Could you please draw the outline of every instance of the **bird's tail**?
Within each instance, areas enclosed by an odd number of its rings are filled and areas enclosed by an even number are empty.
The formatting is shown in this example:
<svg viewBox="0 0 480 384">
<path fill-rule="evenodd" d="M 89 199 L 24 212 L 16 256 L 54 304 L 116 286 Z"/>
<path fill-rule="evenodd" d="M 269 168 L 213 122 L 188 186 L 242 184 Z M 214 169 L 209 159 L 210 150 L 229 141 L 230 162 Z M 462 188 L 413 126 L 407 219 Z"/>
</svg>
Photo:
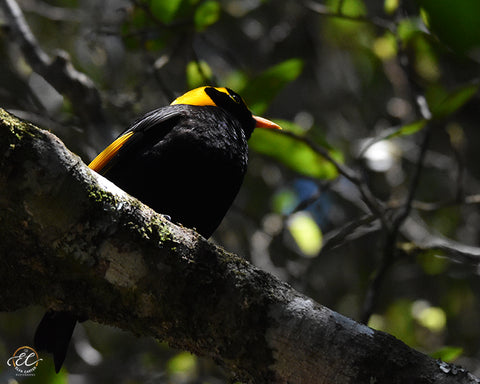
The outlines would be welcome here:
<svg viewBox="0 0 480 384">
<path fill-rule="evenodd" d="M 49 310 L 44 316 L 38 326 L 34 338 L 34 343 L 36 350 L 45 351 L 53 354 L 55 370 L 58 374 L 65 359 L 68 347 L 77 319 L 72 313 L 61 311 L 60 312 Z"/>
</svg>

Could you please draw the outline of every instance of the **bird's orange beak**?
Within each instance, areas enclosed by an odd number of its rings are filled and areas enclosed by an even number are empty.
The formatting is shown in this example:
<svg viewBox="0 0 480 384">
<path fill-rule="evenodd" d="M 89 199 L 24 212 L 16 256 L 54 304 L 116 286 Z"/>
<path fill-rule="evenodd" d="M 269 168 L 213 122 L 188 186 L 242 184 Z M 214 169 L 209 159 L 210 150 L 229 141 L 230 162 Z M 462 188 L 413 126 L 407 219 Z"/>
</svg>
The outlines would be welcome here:
<svg viewBox="0 0 480 384">
<path fill-rule="evenodd" d="M 267 119 L 257 116 L 253 116 L 253 117 L 256 122 L 255 128 L 278 129 L 282 129 L 279 125 Z"/>
</svg>

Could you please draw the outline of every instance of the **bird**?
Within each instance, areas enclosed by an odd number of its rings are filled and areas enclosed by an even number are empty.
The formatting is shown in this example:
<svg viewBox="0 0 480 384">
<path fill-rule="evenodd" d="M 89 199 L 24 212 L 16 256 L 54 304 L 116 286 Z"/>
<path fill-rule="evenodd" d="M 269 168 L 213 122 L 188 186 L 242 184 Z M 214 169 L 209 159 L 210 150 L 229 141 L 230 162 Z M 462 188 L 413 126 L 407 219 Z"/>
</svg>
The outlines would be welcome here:
<svg viewBox="0 0 480 384">
<path fill-rule="evenodd" d="M 248 141 L 255 128 L 282 129 L 275 122 L 253 115 L 240 95 L 226 87 L 203 86 L 189 91 L 178 97 L 169 105 L 151 111 L 138 119 L 109 145 L 89 164 L 89 168 L 103 176 L 156 211 L 169 217 L 173 222 L 195 230 L 207 239 L 213 234 L 232 204 L 240 188 L 247 169 L 248 155 Z M 77 322 L 85 320 L 68 311 L 48 310 L 38 325 L 34 338 L 34 348 L 53 354 L 55 372 L 59 372 L 65 359 L 72 334 Z"/>
</svg>

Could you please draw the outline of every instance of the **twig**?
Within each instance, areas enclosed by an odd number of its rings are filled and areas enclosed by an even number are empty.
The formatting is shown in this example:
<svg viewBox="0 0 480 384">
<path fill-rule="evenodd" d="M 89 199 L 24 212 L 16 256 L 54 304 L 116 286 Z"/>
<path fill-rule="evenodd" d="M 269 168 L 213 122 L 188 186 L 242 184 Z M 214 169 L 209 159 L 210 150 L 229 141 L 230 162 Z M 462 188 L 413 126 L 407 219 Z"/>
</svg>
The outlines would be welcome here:
<svg viewBox="0 0 480 384">
<path fill-rule="evenodd" d="M 70 8 L 60 7 L 48 4 L 44 1 L 24 0 L 22 2 L 22 6 L 25 11 L 35 13 L 50 20 L 59 21 L 76 22 L 80 22 L 84 15 L 82 11 Z"/>
<path fill-rule="evenodd" d="M 359 232 L 359 228 L 365 226 L 372 225 L 377 219 L 377 217 L 371 214 L 364 216 L 360 218 L 349 222 L 339 229 L 330 232 L 323 236 L 323 243 L 321 253 L 331 250 L 341 245 L 341 244 L 348 236 L 349 240 L 353 237 L 358 238 L 359 236 L 355 236 L 356 232 Z M 362 231 L 362 236 L 365 232 L 367 231 Z M 368 232 L 372 232 L 369 229 Z"/>
<path fill-rule="evenodd" d="M 424 136 L 420 150 L 419 156 L 415 170 L 409 190 L 408 196 L 401 212 L 396 218 L 394 222 L 393 231 L 394 229 L 397 233 L 399 228 L 403 223 L 410 213 L 415 194 L 417 190 L 420 180 L 421 172 L 423 168 L 424 161 L 428 146 L 430 141 L 432 128 L 429 124 L 424 131 Z"/>
<path fill-rule="evenodd" d="M 401 233 L 411 244 L 408 245 L 409 249 L 415 251 L 423 252 L 428 250 L 441 252 L 447 257 L 457 262 L 475 265 L 480 265 L 480 247 L 477 247 L 463 244 L 439 235 L 432 234 L 427 227 L 419 217 L 416 218 L 408 218 L 401 229 Z"/>
<path fill-rule="evenodd" d="M 455 197 L 452 199 L 434 202 L 428 202 L 416 200 L 412 200 L 412 208 L 421 211 L 428 212 L 432 212 L 441 209 L 458 205 L 473 205 L 480 204 L 480 194 L 475 194 L 473 195 L 463 196 L 459 199 Z M 403 203 L 396 201 L 390 201 L 386 207 L 393 209 L 399 209 Z"/>
<path fill-rule="evenodd" d="M 373 195 L 361 176 L 352 169 L 341 164 L 334 159 L 327 150 L 306 136 L 302 136 L 286 131 L 279 131 L 278 134 L 286 135 L 307 145 L 315 152 L 323 157 L 335 167 L 338 173 L 354 184 L 360 192 L 363 200 L 373 214 L 381 220 L 383 225 L 390 227 L 385 217 L 384 210 L 382 206 L 379 202 Z"/>
</svg>

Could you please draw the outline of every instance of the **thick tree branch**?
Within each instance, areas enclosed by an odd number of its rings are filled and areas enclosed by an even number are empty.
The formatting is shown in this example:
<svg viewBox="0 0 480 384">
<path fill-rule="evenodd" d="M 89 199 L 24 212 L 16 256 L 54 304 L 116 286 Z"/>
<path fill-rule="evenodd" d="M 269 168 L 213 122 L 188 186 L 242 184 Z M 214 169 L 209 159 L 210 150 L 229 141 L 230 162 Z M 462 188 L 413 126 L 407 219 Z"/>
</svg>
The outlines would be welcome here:
<svg viewBox="0 0 480 384">
<path fill-rule="evenodd" d="M 390 335 L 370 329 L 324 307 L 303 296 L 281 281 L 207 241 L 193 231 L 174 225 L 91 171 L 53 135 L 20 121 L 0 109 L 0 274 L 1 310 L 8 311 L 38 303 L 57 309 L 66 309 L 96 321 L 167 341 L 173 346 L 212 357 L 244 382 L 263 383 L 472 383 L 479 382 L 465 370 L 434 360 L 410 348 Z"/>
</svg>

